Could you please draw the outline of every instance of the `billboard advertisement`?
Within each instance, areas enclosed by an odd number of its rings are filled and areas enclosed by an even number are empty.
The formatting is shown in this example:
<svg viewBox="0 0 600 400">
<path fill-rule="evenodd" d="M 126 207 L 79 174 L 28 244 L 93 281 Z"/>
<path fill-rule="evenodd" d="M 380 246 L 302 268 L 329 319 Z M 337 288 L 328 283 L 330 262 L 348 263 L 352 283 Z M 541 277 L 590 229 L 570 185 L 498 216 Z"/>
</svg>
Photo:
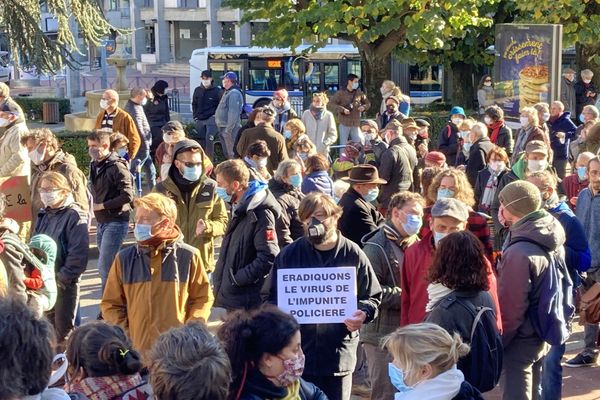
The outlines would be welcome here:
<svg viewBox="0 0 600 400">
<path fill-rule="evenodd" d="M 562 38 L 562 25 L 542 24 L 497 24 L 496 28 L 495 49 L 494 80 L 495 84 L 494 91 L 495 102 L 503 109 L 507 120 L 518 121 L 520 109 L 533 105 L 539 102 L 550 102 L 559 99 L 560 91 Z"/>
</svg>

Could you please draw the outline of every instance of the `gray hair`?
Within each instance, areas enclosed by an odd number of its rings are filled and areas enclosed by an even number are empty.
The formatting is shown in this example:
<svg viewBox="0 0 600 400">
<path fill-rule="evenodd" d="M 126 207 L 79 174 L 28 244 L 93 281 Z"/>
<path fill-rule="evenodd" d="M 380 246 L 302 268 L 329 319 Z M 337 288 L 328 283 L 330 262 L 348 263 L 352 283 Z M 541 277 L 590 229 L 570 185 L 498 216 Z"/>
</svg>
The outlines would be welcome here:
<svg viewBox="0 0 600 400">
<path fill-rule="evenodd" d="M 484 138 L 488 136 L 488 130 L 485 124 L 484 124 L 480 122 L 476 122 L 471 128 L 471 132 L 475 134 L 479 138 Z"/>
<path fill-rule="evenodd" d="M 600 116 L 600 112 L 596 106 L 594 105 L 587 105 L 583 107 L 583 110 L 587 110 L 591 111 L 594 116 L 594 118 L 598 118 Z"/>
<path fill-rule="evenodd" d="M 274 179 L 281 182 L 285 178 L 288 176 L 288 171 L 293 168 L 295 168 L 299 170 L 301 170 L 301 166 L 300 165 L 296 160 L 292 159 L 288 159 L 281 162 L 280 163 L 274 175 Z"/>
</svg>

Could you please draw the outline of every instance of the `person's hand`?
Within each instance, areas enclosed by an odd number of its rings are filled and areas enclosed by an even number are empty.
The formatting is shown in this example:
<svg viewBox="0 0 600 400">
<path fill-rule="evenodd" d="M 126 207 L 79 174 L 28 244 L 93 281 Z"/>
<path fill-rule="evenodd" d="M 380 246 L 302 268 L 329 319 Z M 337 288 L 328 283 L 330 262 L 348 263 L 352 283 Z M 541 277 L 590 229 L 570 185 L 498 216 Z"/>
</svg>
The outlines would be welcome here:
<svg viewBox="0 0 600 400">
<path fill-rule="evenodd" d="M 427 152 L 427 148 L 425 144 L 423 143 L 422 143 L 418 145 L 417 150 L 420 156 L 423 157 Z"/>
<path fill-rule="evenodd" d="M 197 222 L 196 227 L 196 235 L 202 235 L 206 229 L 206 224 L 204 220 L 203 219 L 199 219 Z"/>
<path fill-rule="evenodd" d="M 365 107 L 361 105 L 361 106 L 358 107 L 358 111 L 360 112 L 364 112 L 365 111 Z"/>
<path fill-rule="evenodd" d="M 344 108 L 342 112 L 344 112 L 342 113 L 346 115 L 350 114 L 350 110 L 349 110 L 345 108 Z"/>
<path fill-rule="evenodd" d="M 365 312 L 361 310 L 358 310 L 354 312 L 352 316 L 344 321 L 344 323 L 347 327 L 348 331 L 353 332 L 360 329 L 366 319 L 367 316 Z"/>
<path fill-rule="evenodd" d="M 101 202 L 100 204 L 94 203 L 93 206 L 93 210 L 96 211 L 104 210 L 105 208 L 103 204 Z"/>
<path fill-rule="evenodd" d="M 579 197 L 576 196 L 572 197 L 569 201 L 571 205 L 576 206 L 576 203 L 578 198 Z"/>
<path fill-rule="evenodd" d="M 566 136 L 564 132 L 557 132 L 556 135 L 558 139 L 562 139 L 566 137 L 564 136 Z"/>
</svg>

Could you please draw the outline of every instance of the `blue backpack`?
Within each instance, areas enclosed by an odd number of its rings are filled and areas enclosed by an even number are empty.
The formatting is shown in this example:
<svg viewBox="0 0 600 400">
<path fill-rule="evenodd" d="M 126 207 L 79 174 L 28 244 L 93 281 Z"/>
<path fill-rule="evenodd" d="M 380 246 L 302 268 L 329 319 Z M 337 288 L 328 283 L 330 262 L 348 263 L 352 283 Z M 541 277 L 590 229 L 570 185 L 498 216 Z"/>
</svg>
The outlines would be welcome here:
<svg viewBox="0 0 600 400">
<path fill-rule="evenodd" d="M 534 241 L 524 238 L 520 238 L 510 245 L 520 242 L 527 242 L 535 245 L 543 250 L 548 260 L 548 268 L 535 280 L 530 272 L 531 282 L 535 282 L 535 289 L 530 292 L 542 293 L 537 304 L 530 302 L 530 306 L 528 311 L 529 317 L 538 336 L 547 343 L 551 345 L 560 345 L 566 342 L 570 335 L 571 322 L 575 312 L 573 297 L 573 282 L 568 272 L 564 258 L 559 257 L 558 253 Z"/>
</svg>

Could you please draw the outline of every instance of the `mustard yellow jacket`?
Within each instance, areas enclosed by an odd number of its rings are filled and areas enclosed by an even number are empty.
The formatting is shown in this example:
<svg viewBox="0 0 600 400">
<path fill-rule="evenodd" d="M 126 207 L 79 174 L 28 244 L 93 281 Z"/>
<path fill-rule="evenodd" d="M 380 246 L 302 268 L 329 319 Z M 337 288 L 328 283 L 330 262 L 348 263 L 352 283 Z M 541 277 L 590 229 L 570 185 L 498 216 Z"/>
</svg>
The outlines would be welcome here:
<svg viewBox="0 0 600 400">
<path fill-rule="evenodd" d="M 184 243 L 180 237 L 176 239 L 164 242 L 158 248 L 153 248 L 134 245 L 121 250 L 112 265 L 109 274 L 101 303 L 102 316 L 107 322 L 120 325 L 132 341 L 134 348 L 141 352 L 142 356 L 150 349 L 160 334 L 173 327 L 178 327 L 191 320 L 207 321 L 214 300 L 206 272 L 203 266 L 198 250 Z"/>
<path fill-rule="evenodd" d="M 224 202 L 215 194 L 216 182 L 206 176 L 202 176 L 199 183 L 192 191 L 186 200 L 173 180 L 170 176 L 155 186 L 154 191 L 164 194 L 174 200 L 177 206 L 177 219 L 176 223 L 182 231 L 184 242 L 198 249 L 200 253 L 202 264 L 208 272 L 212 272 L 215 266 L 214 253 L 214 238 L 224 235 L 228 220 L 228 214 Z M 207 227 L 201 235 L 196 235 L 196 227 L 199 219 L 203 219 Z"/>
</svg>

